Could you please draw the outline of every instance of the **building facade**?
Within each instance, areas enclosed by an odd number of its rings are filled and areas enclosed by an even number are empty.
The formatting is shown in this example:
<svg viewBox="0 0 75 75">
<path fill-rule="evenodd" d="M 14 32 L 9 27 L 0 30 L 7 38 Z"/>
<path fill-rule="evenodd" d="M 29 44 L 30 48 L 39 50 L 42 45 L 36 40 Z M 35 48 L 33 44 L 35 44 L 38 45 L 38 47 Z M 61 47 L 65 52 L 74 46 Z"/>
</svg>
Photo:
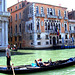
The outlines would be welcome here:
<svg viewBox="0 0 75 75">
<path fill-rule="evenodd" d="M 8 18 L 10 15 L 10 14 L 11 13 L 7 12 L 6 1 L 7 0 L 0 0 L 0 50 L 5 49 L 7 47 L 8 43 L 8 21 L 9 23 Z"/>
<path fill-rule="evenodd" d="M 72 11 L 68 12 L 68 18 L 71 19 L 75 20 L 75 10 L 72 9 Z"/>
<path fill-rule="evenodd" d="M 72 9 L 72 11 L 68 12 L 68 16 L 69 20 L 68 19 L 69 25 L 69 29 L 70 39 L 70 43 L 71 45 L 75 45 L 75 10 Z"/>
<path fill-rule="evenodd" d="M 21 29 L 22 31 L 22 35 L 21 44 L 20 43 L 19 45 L 20 41 L 18 36 L 20 35 L 15 35 L 18 37 L 17 42 L 15 39 L 17 38 L 13 37 L 14 35 L 10 37 L 16 38 L 12 40 L 13 39 L 9 38 L 10 39 L 9 43 L 10 41 L 10 44 L 17 44 L 19 47 L 20 49 L 20 45 L 22 48 L 48 48 L 54 46 L 68 45 L 69 35 L 69 26 L 68 19 L 67 8 L 58 6 L 51 5 L 39 3 L 31 3 L 27 2 L 27 3 L 23 1 L 26 5 L 27 4 L 23 9 L 23 10 L 16 12 L 18 11 L 13 11 L 11 14 L 13 18 L 10 17 L 10 20 L 13 19 L 13 22 L 9 24 L 11 30 L 9 31 L 12 32 L 12 30 L 15 34 L 16 30 L 17 30 L 18 33 L 19 31 L 19 28 L 23 28 Z M 23 26 L 19 27 L 20 23 L 19 25 L 20 20 L 19 22 L 19 17 L 18 17 L 20 12 L 22 13 L 22 17 L 21 21 L 23 23 L 21 23 L 22 25 Z M 13 8 L 12 10 L 15 8 L 18 8 L 16 7 L 20 5 L 15 4 L 17 5 L 14 5 L 14 7 L 13 6 L 7 9 L 10 11 L 11 11 L 11 8 Z M 17 23 L 14 23 L 15 18 L 16 19 L 16 15 L 17 17 L 18 19 L 17 19 L 18 24 L 16 28 L 16 26 Z M 15 14 L 19 14 L 17 15 Z M 11 26 L 12 24 L 12 28 Z M 17 29 L 15 29 L 18 28 L 18 30 Z"/>
<path fill-rule="evenodd" d="M 60 46 L 64 44 L 65 45 L 69 44 L 68 43 L 69 37 L 69 29 L 68 18 L 67 9 L 63 7 L 51 5 L 38 3 L 33 3 L 29 6 L 27 7 L 30 9 L 25 9 L 25 14 L 27 14 L 26 11 L 29 11 L 28 15 L 27 19 L 28 17 L 28 22 L 26 18 L 24 21 L 25 21 L 25 37 L 26 41 L 24 42 L 26 42 L 25 46 L 27 47 L 40 48 L 46 48 L 54 46 Z M 28 38 L 29 37 L 31 38 Z"/>
<path fill-rule="evenodd" d="M 16 47 L 22 48 L 23 42 L 22 38 L 23 40 L 24 30 L 23 28 L 25 28 L 25 24 L 23 18 L 23 11 L 28 3 L 26 1 L 22 1 L 20 2 L 19 2 L 16 4 L 8 8 L 8 10 L 11 14 L 9 20 L 9 36 L 8 34 L 9 38 L 9 43 L 11 46 L 12 48 L 14 44 L 18 46 Z"/>
<path fill-rule="evenodd" d="M 70 37 L 69 35 L 70 39 L 70 45 L 75 45 L 75 20 L 71 19 L 68 20 L 69 24 L 69 31 Z"/>
</svg>

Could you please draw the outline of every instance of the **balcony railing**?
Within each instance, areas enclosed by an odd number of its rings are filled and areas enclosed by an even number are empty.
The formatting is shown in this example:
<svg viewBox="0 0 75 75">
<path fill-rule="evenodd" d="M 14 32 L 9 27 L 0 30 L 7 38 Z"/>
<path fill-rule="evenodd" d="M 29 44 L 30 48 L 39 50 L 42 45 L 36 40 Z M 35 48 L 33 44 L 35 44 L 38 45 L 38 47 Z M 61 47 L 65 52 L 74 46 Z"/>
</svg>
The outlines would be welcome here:
<svg viewBox="0 0 75 75">
<path fill-rule="evenodd" d="M 36 30 L 36 33 L 41 33 L 41 30 Z"/>
<path fill-rule="evenodd" d="M 20 32 L 16 35 L 21 36 L 22 36 L 22 33 Z"/>
<path fill-rule="evenodd" d="M 14 35 L 11 33 L 9 33 L 9 36 L 12 37 Z"/>
<path fill-rule="evenodd" d="M 65 20 L 68 20 L 68 17 L 64 17 Z"/>
<path fill-rule="evenodd" d="M 14 36 L 18 36 L 18 34 L 16 33 L 14 33 Z"/>
<path fill-rule="evenodd" d="M 47 18 L 55 18 L 56 20 L 57 16 L 55 15 L 47 15 Z"/>
<path fill-rule="evenodd" d="M 45 17 L 45 14 L 43 13 L 39 15 L 41 16 L 39 17 Z"/>
<path fill-rule="evenodd" d="M 69 33 L 67 29 L 65 32 L 65 33 Z"/>
<path fill-rule="evenodd" d="M 33 31 L 32 30 L 28 30 L 28 33 L 32 33 Z"/>
<path fill-rule="evenodd" d="M 28 14 L 28 18 L 32 18 L 32 14 Z"/>
<path fill-rule="evenodd" d="M 37 38 L 37 40 L 41 40 L 41 38 Z"/>
<path fill-rule="evenodd" d="M 3 16 L 10 16 L 10 12 L 0 12 L 0 15 Z"/>
<path fill-rule="evenodd" d="M 75 33 L 75 30 L 70 30 L 70 33 Z"/>
<path fill-rule="evenodd" d="M 36 17 L 40 17 L 42 16 L 38 13 L 36 13 L 35 15 Z"/>
<path fill-rule="evenodd" d="M 62 16 L 58 16 L 59 19 L 62 19 Z"/>
<path fill-rule="evenodd" d="M 58 33 L 54 30 L 47 30 L 44 32 L 49 33 Z"/>
</svg>

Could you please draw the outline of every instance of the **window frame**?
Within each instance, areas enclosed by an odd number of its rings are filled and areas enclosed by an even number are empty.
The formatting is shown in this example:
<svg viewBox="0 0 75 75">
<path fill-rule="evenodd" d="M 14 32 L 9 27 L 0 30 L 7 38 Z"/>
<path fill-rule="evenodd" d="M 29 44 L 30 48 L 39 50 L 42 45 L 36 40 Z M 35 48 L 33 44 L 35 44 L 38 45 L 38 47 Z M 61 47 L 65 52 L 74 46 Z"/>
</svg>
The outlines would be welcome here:
<svg viewBox="0 0 75 75">
<path fill-rule="evenodd" d="M 17 6 L 15 6 L 15 10 L 17 10 Z"/>
<path fill-rule="evenodd" d="M 15 19 L 17 22 L 17 14 L 15 14 Z"/>
<path fill-rule="evenodd" d="M 40 7 L 36 6 L 36 11 L 37 15 L 39 12 L 39 8 Z"/>
</svg>

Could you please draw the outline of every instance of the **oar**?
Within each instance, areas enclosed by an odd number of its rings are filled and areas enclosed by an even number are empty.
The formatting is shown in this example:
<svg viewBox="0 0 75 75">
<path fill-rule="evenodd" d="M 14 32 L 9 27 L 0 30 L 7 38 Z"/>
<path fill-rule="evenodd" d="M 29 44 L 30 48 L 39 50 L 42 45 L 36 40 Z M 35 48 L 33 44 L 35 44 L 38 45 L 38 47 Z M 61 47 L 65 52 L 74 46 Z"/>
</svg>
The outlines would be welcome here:
<svg viewBox="0 0 75 75">
<path fill-rule="evenodd" d="M 15 75 L 14 67 L 13 66 L 12 62 L 11 60 L 11 65 L 13 73 L 13 75 Z"/>
</svg>

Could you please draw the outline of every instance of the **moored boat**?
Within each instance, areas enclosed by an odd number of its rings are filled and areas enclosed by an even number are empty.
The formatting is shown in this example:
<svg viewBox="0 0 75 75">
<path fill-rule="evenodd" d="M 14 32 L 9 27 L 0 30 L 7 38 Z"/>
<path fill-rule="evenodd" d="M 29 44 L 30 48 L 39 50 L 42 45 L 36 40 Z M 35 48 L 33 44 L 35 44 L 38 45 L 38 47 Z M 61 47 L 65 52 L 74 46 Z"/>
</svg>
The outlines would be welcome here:
<svg viewBox="0 0 75 75">
<path fill-rule="evenodd" d="M 15 66 L 14 68 L 15 74 L 20 74 L 29 73 L 43 71 L 50 70 L 62 68 L 70 66 L 75 65 L 75 56 L 74 58 L 70 58 L 65 60 L 61 60 L 53 62 L 52 61 L 52 65 L 45 66 L 39 67 L 37 66 L 27 65 Z M 7 67 L 0 66 L 0 73 L 12 74 L 12 72 L 13 74 L 12 69 L 9 69 L 8 71 Z M 49 62 L 44 62 L 47 63 Z"/>
</svg>

